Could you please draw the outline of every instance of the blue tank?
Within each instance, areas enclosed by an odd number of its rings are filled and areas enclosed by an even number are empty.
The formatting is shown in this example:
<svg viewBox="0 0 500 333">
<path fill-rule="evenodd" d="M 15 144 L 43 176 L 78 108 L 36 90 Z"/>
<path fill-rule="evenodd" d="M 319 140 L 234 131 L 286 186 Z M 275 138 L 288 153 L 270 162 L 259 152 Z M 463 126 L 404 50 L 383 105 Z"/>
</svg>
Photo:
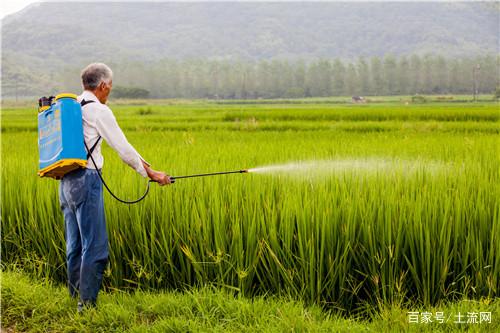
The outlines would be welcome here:
<svg viewBox="0 0 500 333">
<path fill-rule="evenodd" d="M 81 106 L 76 99 L 76 95 L 72 94 L 60 94 L 55 97 L 55 103 L 49 102 L 50 105 L 40 106 L 38 118 L 39 176 L 60 179 L 67 173 L 74 170 L 82 167 L 86 167 L 87 161 L 87 154 L 84 145 L 83 127 Z"/>
</svg>

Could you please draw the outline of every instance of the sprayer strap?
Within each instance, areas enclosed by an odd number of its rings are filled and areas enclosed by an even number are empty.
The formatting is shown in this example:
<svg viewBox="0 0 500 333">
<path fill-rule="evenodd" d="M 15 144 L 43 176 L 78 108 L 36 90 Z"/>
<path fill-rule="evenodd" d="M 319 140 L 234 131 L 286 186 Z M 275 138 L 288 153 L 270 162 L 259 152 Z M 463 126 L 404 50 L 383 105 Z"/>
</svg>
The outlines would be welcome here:
<svg viewBox="0 0 500 333">
<path fill-rule="evenodd" d="M 90 149 L 87 154 L 87 158 L 88 160 L 90 156 L 93 152 L 97 145 L 101 139 L 101 136 L 99 136 L 97 140 L 94 144 Z"/>
<path fill-rule="evenodd" d="M 81 107 L 82 107 L 88 104 L 95 102 L 96 101 L 91 100 L 87 101 L 84 99 L 82 99 L 81 103 L 80 101 Z"/>
<path fill-rule="evenodd" d="M 99 142 L 101 138 L 101 136 L 99 136 L 97 140 L 92 147 L 88 151 L 87 156 L 87 160 L 88 160 L 90 156 L 93 152 Z M 81 103 L 80 101 L 81 107 L 82 107 L 88 104 L 93 103 L 96 101 L 90 100 L 86 101 L 85 99 L 82 99 Z M 87 146 L 86 147 L 87 149 Z"/>
</svg>

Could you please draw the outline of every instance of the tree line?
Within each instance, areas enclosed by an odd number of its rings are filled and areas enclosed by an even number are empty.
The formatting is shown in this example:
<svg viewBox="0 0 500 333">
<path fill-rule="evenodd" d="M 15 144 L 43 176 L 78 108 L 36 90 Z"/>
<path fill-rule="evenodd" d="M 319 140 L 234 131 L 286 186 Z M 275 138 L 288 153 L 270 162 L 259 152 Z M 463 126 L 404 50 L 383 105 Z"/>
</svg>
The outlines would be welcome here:
<svg viewBox="0 0 500 333">
<path fill-rule="evenodd" d="M 108 63 L 114 72 L 115 98 L 195 98 L 228 99 L 290 98 L 341 96 L 413 95 L 418 94 L 472 94 L 474 89 L 481 94 L 493 94 L 500 84 L 500 55 L 489 55 L 472 58 L 448 58 L 430 55 L 412 55 L 399 57 L 389 56 L 382 57 L 360 58 L 353 61 L 338 59 L 319 59 L 311 61 L 300 60 L 294 61 L 283 59 L 252 61 L 219 59 L 221 60 L 182 60 L 166 59 L 150 63 L 134 62 Z M 21 92 L 20 96 L 32 96 L 68 91 L 79 92 L 81 88 L 80 79 L 80 71 L 82 66 L 63 69 L 60 73 L 44 73 L 40 75 L 30 72 L 28 81 L 21 79 L 9 88 L 4 86 L 4 96 L 13 94 L 15 89 Z M 44 83 L 36 81 L 44 79 Z"/>
<path fill-rule="evenodd" d="M 165 60 L 150 64 L 134 63 L 114 65 L 115 81 L 123 86 L 139 87 L 147 90 L 152 98 L 211 98 L 234 99 L 277 98 L 291 98 L 366 95 L 366 96 L 385 95 L 442 94 L 472 94 L 474 86 L 478 93 L 492 94 L 499 84 L 499 63 L 500 57 L 490 56 L 462 59 L 449 59 L 439 56 L 423 56 L 414 55 L 396 58 L 392 56 L 365 58 L 360 58 L 353 62 L 339 59 L 320 59 L 308 62 L 302 61 L 274 60 L 257 62 L 222 60 L 189 60 L 183 61 Z"/>
</svg>

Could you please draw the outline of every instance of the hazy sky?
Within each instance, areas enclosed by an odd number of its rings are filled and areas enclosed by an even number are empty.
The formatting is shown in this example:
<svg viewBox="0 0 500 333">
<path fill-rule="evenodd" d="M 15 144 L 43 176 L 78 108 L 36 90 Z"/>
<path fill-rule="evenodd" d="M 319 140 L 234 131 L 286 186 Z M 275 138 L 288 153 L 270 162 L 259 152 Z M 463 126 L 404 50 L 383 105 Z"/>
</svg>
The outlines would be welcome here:
<svg viewBox="0 0 500 333">
<path fill-rule="evenodd" d="M 24 8 L 30 4 L 36 2 L 40 2 L 35 0 L 0 0 L 0 19 L 7 15 L 14 13 Z M 139 2 L 142 0 L 125 0 L 121 1 L 117 0 L 81 0 L 78 2 L 106 2 L 110 1 L 117 2 Z M 376 0 L 374 1 L 382 2 L 405 1 L 405 2 L 422 1 L 446 1 L 444 0 Z M 215 0 L 176 0 L 183 2 L 193 2 L 200 1 L 207 2 Z M 148 0 L 155 2 L 168 2 L 165 0 Z M 60 2 L 62 3 L 71 1 L 54 0 L 51 2 Z M 345 1 L 351 2 L 358 1 L 367 1 L 365 0 L 342 0 Z M 328 1 L 341 1 L 339 0 L 325 0 Z M 464 0 L 468 2 L 475 0 Z M 279 1 L 288 1 L 286 0 L 276 0 Z M 494 0 L 485 0 L 488 1 L 496 1 Z M 227 0 L 221 0 L 225 1 L 232 2 Z M 264 0 L 256 0 L 259 1 L 266 1 Z M 277 1 L 275 0 L 268 0 L 271 1 Z M 297 0 L 290 0 L 293 1 L 299 1 Z M 326 1 L 324 0 L 318 0 L 321 1 Z"/>
<path fill-rule="evenodd" d="M 24 8 L 31 3 L 37 2 L 38 1 L 30 0 L 3 0 L 1 1 L 0 2 L 0 18 L 18 11 Z"/>
</svg>

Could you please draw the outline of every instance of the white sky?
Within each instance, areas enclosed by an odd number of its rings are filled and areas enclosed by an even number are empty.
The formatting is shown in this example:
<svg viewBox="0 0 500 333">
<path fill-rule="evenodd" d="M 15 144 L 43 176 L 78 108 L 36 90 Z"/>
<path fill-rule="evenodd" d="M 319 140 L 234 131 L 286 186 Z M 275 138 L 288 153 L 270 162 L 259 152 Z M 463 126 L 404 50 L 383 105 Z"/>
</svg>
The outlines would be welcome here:
<svg viewBox="0 0 500 333">
<path fill-rule="evenodd" d="M 23 9 L 31 3 L 40 2 L 35 0 L 0 0 L 0 19 L 10 14 L 14 13 Z M 374 0 L 380 2 L 384 2 L 403 1 L 407 2 L 422 1 L 430 2 L 434 1 L 445 2 L 451 0 Z M 204 2 L 215 1 L 213 0 L 176 0 L 183 2 L 197 2 L 199 1 Z M 139 2 L 142 0 L 117 0 L 111 0 L 112 2 Z M 77 2 L 109 2 L 110 0 L 107 1 L 99 0 L 81 0 Z M 373 0 L 342 0 L 347 2 L 370 1 L 375 1 Z M 162 0 L 148 0 L 154 2 L 168 2 L 164 0 Z M 69 2 L 71 1 L 57 0 L 51 0 L 54 2 Z M 327 2 L 332 1 L 342 1 L 340 0 L 326 0 Z M 490 2 L 494 2 L 498 0 L 485 0 Z M 478 1 L 476 0 L 464 0 L 467 2 L 474 1 Z M 230 0 L 228 0 L 223 0 L 221 1 L 234 2 Z M 293 1 L 305 1 L 303 0 L 290 0 Z M 288 1 L 286 0 L 276 0 L 279 1 Z M 265 0 L 256 0 L 259 1 L 267 1 Z M 277 1 L 275 0 L 266 0 L 269 1 Z M 238 0 L 240 1 L 244 1 L 246 0 Z M 321 1 L 326 1 L 324 0 L 318 0 Z"/>
<path fill-rule="evenodd" d="M 7 15 L 14 13 L 26 7 L 27 6 L 31 3 L 37 2 L 38 1 L 30 0 L 1 0 L 0 3 L 0 18 L 2 18 Z"/>
</svg>

